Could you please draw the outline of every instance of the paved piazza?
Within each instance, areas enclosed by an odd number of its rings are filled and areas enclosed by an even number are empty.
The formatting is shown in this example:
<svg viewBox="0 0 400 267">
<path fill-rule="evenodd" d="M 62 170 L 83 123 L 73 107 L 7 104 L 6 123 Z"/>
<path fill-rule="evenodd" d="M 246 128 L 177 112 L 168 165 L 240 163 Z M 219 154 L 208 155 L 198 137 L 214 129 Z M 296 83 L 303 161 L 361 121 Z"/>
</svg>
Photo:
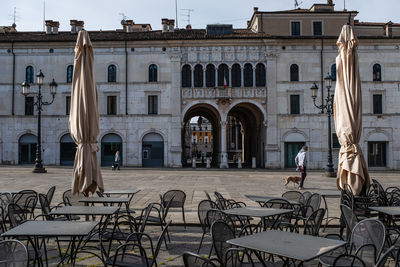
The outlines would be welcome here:
<svg viewBox="0 0 400 267">
<path fill-rule="evenodd" d="M 247 194 L 279 196 L 287 189 L 294 189 L 292 185 L 284 188 L 282 178 L 288 175 L 295 175 L 295 172 L 285 171 L 267 171 L 262 169 L 250 170 L 245 170 L 230 169 L 226 170 L 186 169 L 128 169 L 124 168 L 120 171 L 102 170 L 106 189 L 117 189 L 140 188 L 140 192 L 133 197 L 132 208 L 138 210 L 150 202 L 159 201 L 159 195 L 170 189 L 183 189 L 187 195 L 185 207 L 187 223 L 198 224 L 197 209 L 198 202 L 206 198 L 204 190 L 211 192 L 218 191 L 226 197 L 246 202 L 249 205 L 257 205 L 243 195 Z M 30 167 L 0 167 L 0 191 L 28 189 L 33 189 L 41 193 L 45 193 L 51 185 L 56 185 L 54 204 L 61 202 L 62 192 L 70 188 L 72 168 L 54 167 L 47 167 L 48 174 L 33 174 Z M 181 255 L 186 250 L 196 251 L 201 235 L 201 229 L 196 225 L 192 225 L 184 229 L 181 225 L 171 226 L 170 232 L 172 241 L 167 251 L 163 245 L 159 257 L 159 265 L 174 266 L 183 266 Z M 305 190 L 320 189 L 334 189 L 336 179 L 324 177 L 322 172 L 316 172 L 310 171 L 305 184 Z M 394 172 L 372 172 L 371 177 L 380 181 L 385 187 L 399 184 L 399 174 Z M 77 266 L 102 266 L 98 260 L 87 254 L 79 254 Z M 328 199 L 330 214 L 337 216 L 339 199 Z M 50 250 L 51 266 L 55 265 L 58 259 L 55 244 L 49 246 Z M 155 242 L 160 232 L 159 227 L 150 227 L 145 230 L 149 232 Z M 170 211 L 173 223 L 182 223 L 180 211 Z M 208 254 L 210 242 L 210 238 L 206 237 L 205 244 L 200 254 Z M 317 261 L 313 261 L 305 266 L 316 266 Z"/>
</svg>

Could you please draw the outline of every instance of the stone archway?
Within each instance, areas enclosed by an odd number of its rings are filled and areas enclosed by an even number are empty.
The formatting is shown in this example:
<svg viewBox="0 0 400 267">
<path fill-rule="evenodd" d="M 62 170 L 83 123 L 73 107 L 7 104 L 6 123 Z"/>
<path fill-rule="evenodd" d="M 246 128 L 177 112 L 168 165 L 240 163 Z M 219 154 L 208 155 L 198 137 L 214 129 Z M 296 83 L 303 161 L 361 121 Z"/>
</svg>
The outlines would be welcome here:
<svg viewBox="0 0 400 267">
<path fill-rule="evenodd" d="M 230 165 L 236 166 L 238 158 L 241 158 L 243 166 L 247 167 L 251 167 L 252 165 L 253 158 L 255 158 L 256 167 L 264 167 L 265 161 L 265 153 L 264 153 L 266 129 L 264 123 L 266 119 L 265 114 L 256 104 L 248 102 L 240 102 L 235 105 L 227 112 L 226 121 L 226 148 L 228 163 Z"/>
<path fill-rule="evenodd" d="M 189 136 L 191 132 L 190 129 L 190 122 L 193 117 L 201 116 L 205 118 L 211 126 L 211 131 L 210 146 L 212 146 L 211 160 L 211 164 L 213 167 L 217 167 L 219 162 L 219 156 L 221 152 L 220 145 L 220 127 L 221 117 L 220 113 L 214 105 L 207 103 L 197 103 L 192 106 L 188 108 L 184 114 L 183 119 L 183 124 L 181 138 L 182 136 L 182 166 L 188 166 L 188 162 L 191 160 L 192 154 L 191 136 Z"/>
</svg>

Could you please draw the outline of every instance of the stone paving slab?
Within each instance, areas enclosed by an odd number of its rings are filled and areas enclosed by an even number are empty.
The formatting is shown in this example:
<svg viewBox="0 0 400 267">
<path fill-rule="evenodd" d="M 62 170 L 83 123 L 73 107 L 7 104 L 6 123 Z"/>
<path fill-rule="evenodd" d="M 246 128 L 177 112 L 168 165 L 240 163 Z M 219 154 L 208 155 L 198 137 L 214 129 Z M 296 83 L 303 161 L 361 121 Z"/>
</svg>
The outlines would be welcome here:
<svg viewBox="0 0 400 267">
<path fill-rule="evenodd" d="M 142 190 L 134 196 L 131 208 L 139 210 L 151 202 L 159 201 L 159 195 L 170 189 L 180 189 L 186 192 L 187 196 L 185 207 L 186 222 L 190 224 L 198 224 L 197 209 L 198 202 L 205 198 L 204 189 L 212 195 L 214 191 L 218 191 L 227 198 L 232 198 L 253 206 L 259 205 L 245 197 L 246 194 L 275 196 L 280 196 L 284 191 L 296 189 L 291 183 L 288 187 L 284 187 L 282 178 L 289 175 L 299 175 L 293 171 L 242 170 L 232 169 L 225 170 L 161 169 L 133 169 L 123 168 L 119 171 L 112 171 L 105 167 L 102 171 L 106 190 L 139 188 Z M 31 166 L 0 166 L 0 191 L 13 191 L 25 189 L 32 189 L 45 194 L 51 185 L 56 185 L 56 189 L 53 204 L 61 202 L 62 193 L 71 187 L 72 168 L 62 167 L 46 167 L 48 174 L 33 174 Z M 170 232 L 172 241 L 167 251 L 163 245 L 159 257 L 159 265 L 172 266 L 183 266 L 181 254 L 185 251 L 196 251 L 201 237 L 201 229 L 197 226 L 190 226 L 185 229 L 181 226 L 171 226 Z M 322 189 L 336 189 L 336 179 L 325 177 L 322 172 L 316 172 L 310 171 L 305 184 L 305 190 Z M 371 177 L 381 182 L 384 187 L 391 186 L 400 186 L 399 174 L 394 172 L 370 172 Z M 102 266 L 101 262 L 95 258 L 83 254 L 78 256 L 77 266 Z M 339 215 L 339 199 L 332 199 L 327 199 L 331 216 Z M 174 223 L 182 223 L 181 210 L 171 210 L 170 217 Z M 155 243 L 160 233 L 160 228 L 155 226 L 146 228 Z M 201 251 L 202 256 L 208 254 L 210 246 L 210 237 L 206 236 L 204 245 Z M 55 266 L 58 259 L 55 246 L 50 253 L 51 262 L 50 266 Z M 304 266 L 317 266 L 317 262 L 313 261 Z M 337 229 L 328 229 L 328 232 L 333 232 Z"/>
</svg>

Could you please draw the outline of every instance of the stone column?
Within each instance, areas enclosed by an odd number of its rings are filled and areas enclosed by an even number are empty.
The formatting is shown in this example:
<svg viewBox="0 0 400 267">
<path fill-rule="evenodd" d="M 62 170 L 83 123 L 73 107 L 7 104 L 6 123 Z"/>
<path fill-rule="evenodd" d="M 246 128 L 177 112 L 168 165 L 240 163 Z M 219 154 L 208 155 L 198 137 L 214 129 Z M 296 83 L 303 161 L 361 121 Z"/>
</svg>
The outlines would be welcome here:
<svg viewBox="0 0 400 267">
<path fill-rule="evenodd" d="M 215 87 L 218 87 L 218 67 L 216 67 L 215 70 Z"/>
<path fill-rule="evenodd" d="M 256 67 L 253 67 L 253 73 L 252 71 L 253 77 L 253 88 L 257 87 L 256 86 Z"/>
<path fill-rule="evenodd" d="M 244 85 L 244 67 L 241 67 L 241 86 L 243 89 Z"/>
<path fill-rule="evenodd" d="M 222 121 L 220 122 L 221 126 L 221 143 L 220 168 L 228 168 L 227 150 L 226 141 L 226 121 Z"/>
<path fill-rule="evenodd" d="M 277 90 L 278 92 L 276 76 L 277 78 L 277 54 L 273 52 L 266 54 L 267 62 L 267 70 L 269 74 L 267 82 L 267 103 L 266 107 L 267 115 L 266 129 L 265 152 L 265 168 L 279 168 L 283 167 L 283 162 L 281 162 L 281 155 L 280 146 L 280 142 L 278 126 L 277 117 Z"/>
<path fill-rule="evenodd" d="M 206 68 L 203 68 L 203 88 L 206 88 Z"/>
<path fill-rule="evenodd" d="M 194 88 L 194 68 L 191 67 L 191 88 Z"/>
<path fill-rule="evenodd" d="M 228 83 L 227 87 L 231 87 L 232 85 L 232 68 L 230 67 L 228 67 Z"/>
</svg>

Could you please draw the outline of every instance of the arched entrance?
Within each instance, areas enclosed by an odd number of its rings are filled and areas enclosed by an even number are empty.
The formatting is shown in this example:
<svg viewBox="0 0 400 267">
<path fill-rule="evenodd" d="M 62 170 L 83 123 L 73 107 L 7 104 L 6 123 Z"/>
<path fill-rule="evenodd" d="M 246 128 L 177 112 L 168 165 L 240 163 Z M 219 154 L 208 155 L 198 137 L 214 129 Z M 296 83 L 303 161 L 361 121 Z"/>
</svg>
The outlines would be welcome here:
<svg viewBox="0 0 400 267">
<path fill-rule="evenodd" d="M 37 136 L 30 134 L 26 134 L 22 136 L 21 136 L 19 140 L 19 164 L 34 164 L 36 157 L 37 137 Z"/>
<path fill-rule="evenodd" d="M 115 134 L 107 134 L 102 138 L 101 143 L 101 165 L 104 166 L 111 166 L 114 164 L 115 154 L 118 149 L 120 152 L 120 160 L 121 166 L 123 162 L 122 157 L 123 153 L 122 139 L 119 135 Z"/>
<path fill-rule="evenodd" d="M 263 123 L 265 119 L 262 111 L 255 104 L 245 102 L 237 104 L 230 109 L 227 116 L 226 127 L 226 143 L 228 160 L 228 164 L 235 166 L 237 166 L 237 161 L 239 157 L 241 158 L 243 167 L 252 167 L 252 158 L 254 157 L 256 161 L 256 167 L 264 167 L 265 161 L 264 155 L 265 138 L 266 130 Z"/>
<path fill-rule="evenodd" d="M 163 138 L 160 134 L 156 133 L 148 133 L 143 137 L 142 142 L 142 167 L 163 167 L 164 165 L 164 143 Z"/>
<path fill-rule="evenodd" d="M 189 108 L 184 115 L 183 121 L 184 125 L 182 129 L 182 166 L 190 166 L 190 162 L 195 156 L 199 164 L 203 164 L 205 166 L 206 157 L 211 157 L 211 164 L 214 168 L 218 166 L 218 156 L 220 152 L 220 123 L 221 119 L 218 110 L 210 104 L 204 103 L 200 103 Z M 207 144 L 205 144 L 205 140 L 207 140 Z M 201 144 L 200 145 L 200 139 L 201 137 Z"/>
<path fill-rule="evenodd" d="M 68 133 L 64 135 L 63 135 L 61 139 L 60 140 L 60 165 L 65 166 L 71 166 L 75 163 L 74 162 L 76 151 L 76 145 L 73 140 L 70 134 Z"/>
</svg>

